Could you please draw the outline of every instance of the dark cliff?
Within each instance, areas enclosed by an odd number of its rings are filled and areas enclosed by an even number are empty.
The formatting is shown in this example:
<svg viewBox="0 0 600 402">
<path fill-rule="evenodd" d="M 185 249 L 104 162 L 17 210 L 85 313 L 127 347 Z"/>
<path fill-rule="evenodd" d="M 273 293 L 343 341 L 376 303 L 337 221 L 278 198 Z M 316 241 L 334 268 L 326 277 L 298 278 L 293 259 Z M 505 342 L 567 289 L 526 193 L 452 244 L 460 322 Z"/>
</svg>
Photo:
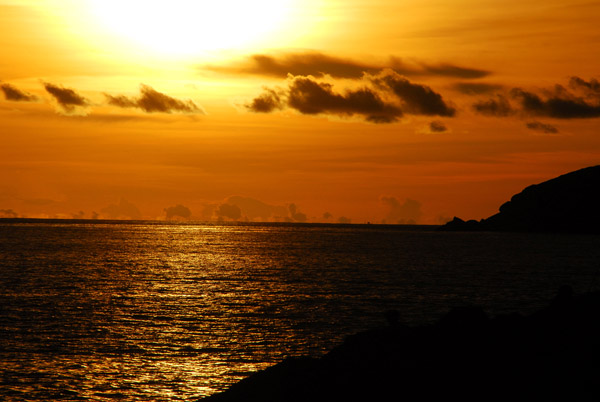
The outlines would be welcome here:
<svg viewBox="0 0 600 402">
<path fill-rule="evenodd" d="M 347 338 L 345 342 L 321 358 L 289 358 L 234 385 L 229 390 L 202 400 L 209 402 L 389 401 L 434 401 L 447 400 L 470 401 L 600 401 L 600 389 L 597 383 L 600 372 L 600 292 L 576 296 L 566 286 L 548 307 L 530 316 L 515 314 L 490 318 L 478 307 L 464 307 L 453 310 L 444 316 L 434 325 L 410 327 L 392 323 L 389 327 L 360 333 Z"/>
<path fill-rule="evenodd" d="M 456 218 L 441 228 L 441 230 L 475 230 L 508 231 L 555 232 L 586 233 L 600 233 L 600 166 L 594 166 L 572 172 L 555 178 L 542 183 L 530 186 L 512 197 L 510 201 L 501 206 L 498 213 L 486 219 L 479 221 L 466 221 Z"/>
</svg>

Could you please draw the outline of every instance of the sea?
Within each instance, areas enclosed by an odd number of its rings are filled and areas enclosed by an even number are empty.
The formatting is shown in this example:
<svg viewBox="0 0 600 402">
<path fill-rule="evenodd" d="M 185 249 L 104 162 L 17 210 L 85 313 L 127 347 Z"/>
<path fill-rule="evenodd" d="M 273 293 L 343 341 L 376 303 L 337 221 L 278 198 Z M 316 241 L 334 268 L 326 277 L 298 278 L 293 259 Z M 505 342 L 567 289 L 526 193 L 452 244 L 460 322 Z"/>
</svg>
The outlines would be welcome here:
<svg viewBox="0 0 600 402">
<path fill-rule="evenodd" d="M 600 235 L 442 232 L 431 226 L 351 225 L 250 223 L 180 223 L 133 221 L 0 220 L 0 401 L 192 401 L 217 392 L 251 374 L 291 356 L 321 356 L 353 333 L 387 325 L 383 312 L 398 309 L 402 321 L 410 326 L 433 323 L 440 315 L 457 306 L 478 305 L 491 315 L 518 312 L 527 315 L 550 301 L 562 285 L 569 285 L 578 293 L 600 289 Z"/>
</svg>

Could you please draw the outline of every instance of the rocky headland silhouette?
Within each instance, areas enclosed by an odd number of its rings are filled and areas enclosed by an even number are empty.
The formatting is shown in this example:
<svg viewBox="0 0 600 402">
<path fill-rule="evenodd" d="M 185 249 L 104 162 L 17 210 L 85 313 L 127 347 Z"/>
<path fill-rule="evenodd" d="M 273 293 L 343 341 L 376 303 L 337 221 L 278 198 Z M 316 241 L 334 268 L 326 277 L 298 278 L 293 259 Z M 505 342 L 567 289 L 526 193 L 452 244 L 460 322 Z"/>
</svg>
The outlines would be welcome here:
<svg viewBox="0 0 600 402">
<path fill-rule="evenodd" d="M 490 317 L 479 307 L 464 307 L 453 309 L 434 324 L 415 327 L 408 327 L 398 322 L 398 313 L 387 312 L 388 326 L 348 336 L 343 343 L 320 358 L 288 358 L 235 384 L 226 391 L 201 399 L 207 402 L 380 401 L 436 401 L 447 400 L 472 401 L 600 401 L 600 292 L 574 295 L 570 287 L 563 287 L 548 307 L 528 316 L 517 314 Z"/>
<path fill-rule="evenodd" d="M 513 197 L 499 208 L 499 213 L 480 221 L 472 220 L 465 221 L 456 217 L 439 230 L 456 231 L 495 231 L 540 232 L 588 233 L 600 233 L 600 165 L 571 172 L 541 183 L 529 186 Z"/>
</svg>

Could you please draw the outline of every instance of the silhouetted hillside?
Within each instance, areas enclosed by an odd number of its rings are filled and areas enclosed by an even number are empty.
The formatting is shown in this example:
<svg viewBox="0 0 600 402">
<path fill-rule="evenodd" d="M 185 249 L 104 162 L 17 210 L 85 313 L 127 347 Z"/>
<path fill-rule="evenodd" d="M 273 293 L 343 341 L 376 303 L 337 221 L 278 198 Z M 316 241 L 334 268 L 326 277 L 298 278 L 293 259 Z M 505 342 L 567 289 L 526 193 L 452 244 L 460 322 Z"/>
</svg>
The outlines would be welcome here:
<svg viewBox="0 0 600 402">
<path fill-rule="evenodd" d="M 508 231 L 561 232 L 586 233 L 600 233 L 600 166 L 594 166 L 575 171 L 558 177 L 545 182 L 527 187 L 520 193 L 513 196 L 510 201 L 502 205 L 499 213 L 481 221 L 466 221 L 456 218 L 441 228 L 441 230 L 475 230 Z"/>
<path fill-rule="evenodd" d="M 344 343 L 319 359 L 301 358 L 289 358 L 234 385 L 225 392 L 203 399 L 207 402 L 254 402 L 339 401 L 436 401 L 447 400 L 470 401 L 600 401 L 598 382 L 600 375 L 600 292 L 575 297 L 566 286 L 548 307 L 530 316 L 515 314 L 490 318 L 478 307 L 465 307 L 452 310 L 433 325 L 412 328 L 397 324 L 391 314 L 389 327 L 361 333 L 348 337 Z"/>
</svg>

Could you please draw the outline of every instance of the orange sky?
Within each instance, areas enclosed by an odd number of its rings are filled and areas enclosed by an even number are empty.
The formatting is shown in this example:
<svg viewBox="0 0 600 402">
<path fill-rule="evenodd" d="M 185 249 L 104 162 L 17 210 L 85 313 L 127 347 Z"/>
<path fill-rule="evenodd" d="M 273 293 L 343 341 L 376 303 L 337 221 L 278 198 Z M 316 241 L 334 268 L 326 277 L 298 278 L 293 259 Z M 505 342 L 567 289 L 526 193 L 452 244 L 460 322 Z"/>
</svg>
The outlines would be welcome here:
<svg viewBox="0 0 600 402">
<path fill-rule="evenodd" d="M 0 136 L 0 217 L 166 218 L 264 220 L 439 223 L 454 216 L 481 219 L 495 213 L 500 205 L 524 187 L 600 161 L 600 29 L 600 1 L 474 1 L 292 0 L 247 2 L 44 0 L 0 0 Z"/>
</svg>

